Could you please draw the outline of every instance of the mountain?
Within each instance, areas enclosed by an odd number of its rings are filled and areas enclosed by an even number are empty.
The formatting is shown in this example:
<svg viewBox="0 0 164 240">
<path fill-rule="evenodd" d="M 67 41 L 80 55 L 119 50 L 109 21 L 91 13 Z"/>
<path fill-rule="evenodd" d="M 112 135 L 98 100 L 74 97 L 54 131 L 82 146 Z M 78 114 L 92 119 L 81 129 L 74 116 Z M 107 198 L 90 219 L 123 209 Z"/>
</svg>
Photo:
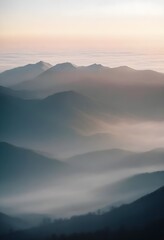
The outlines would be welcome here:
<svg viewBox="0 0 164 240">
<path fill-rule="evenodd" d="M 38 187 L 36 186 L 43 187 L 48 182 L 52 179 L 59 177 L 59 175 L 66 174 L 69 169 L 69 165 L 60 161 L 46 157 L 40 154 L 30 150 L 14 146 L 10 144 L 4 142 L 0 142 L 0 157 L 1 161 L 0 174 L 0 180 L 1 196 L 10 196 L 14 194 L 18 194 L 20 192 L 32 191 L 32 189 Z"/>
<path fill-rule="evenodd" d="M 66 159 L 66 161 L 77 166 L 85 171 L 94 172 L 109 171 L 110 169 L 119 168 L 120 161 L 125 158 L 125 160 L 128 156 L 132 156 L 134 153 L 133 152 L 120 149 L 108 149 L 104 150 L 96 151 L 73 156 L 73 157 Z"/>
<path fill-rule="evenodd" d="M 95 64 L 97 63 L 93 64 L 92 64 L 86 67 L 81 67 L 81 69 L 85 70 L 83 71 L 87 70 L 92 71 L 97 71 L 95 72 L 100 71 L 108 70 L 109 68 L 104 66 L 100 64 Z"/>
<path fill-rule="evenodd" d="M 76 153 L 78 153 L 80 149 L 83 152 L 93 149 L 94 150 L 98 147 L 99 150 L 102 146 L 102 137 L 97 138 L 96 136 L 88 136 L 99 126 L 99 122 L 96 119 L 101 117 L 103 109 L 101 109 L 101 104 L 100 104 L 88 97 L 82 95 L 73 91 L 68 91 L 66 92 L 58 93 L 41 100 L 25 100 L 15 97 L 7 95 L 0 95 L 0 110 L 1 114 L 0 125 L 0 140 L 35 149 L 44 149 L 48 152 L 54 153 L 56 149 L 56 155 L 60 151 L 73 155 L 75 149 Z"/>
<path fill-rule="evenodd" d="M 76 109 L 80 111 L 80 110 L 84 109 L 89 112 L 89 110 L 96 111 L 96 110 L 99 106 L 99 111 L 101 106 L 99 105 L 90 98 L 78 93 L 79 92 L 71 91 L 64 91 L 66 92 L 61 92 L 51 95 L 46 98 L 42 100 L 41 99 L 41 104 L 45 106 L 45 107 L 49 107 L 52 106 L 52 108 L 56 109 L 57 107 L 71 109 Z"/>
<path fill-rule="evenodd" d="M 6 234 L 10 232 L 18 230 L 27 228 L 29 227 L 27 223 L 23 220 L 19 218 L 9 216 L 5 214 L 1 213 L 0 214 L 0 236 L 4 234 Z"/>
<path fill-rule="evenodd" d="M 136 174 L 133 176 L 116 181 L 113 183 L 108 184 L 96 190 L 95 192 L 102 200 L 106 199 L 105 200 L 106 203 L 110 201 L 113 202 L 117 199 L 119 199 L 118 204 L 120 203 L 133 201 L 138 198 L 151 192 L 163 186 L 164 184 L 164 171 L 159 171 L 157 172 L 156 172 Z M 110 208 L 106 208 L 105 211 L 106 211 Z"/>
<path fill-rule="evenodd" d="M 71 63 L 67 62 L 63 63 L 61 63 L 54 66 L 50 68 L 50 71 L 59 72 L 67 72 L 76 70 L 77 67 Z"/>
<path fill-rule="evenodd" d="M 16 89 L 36 90 L 43 91 L 47 91 L 51 89 L 51 94 L 54 93 L 56 87 L 56 92 L 59 91 L 73 90 L 78 91 L 88 83 L 89 86 L 94 83 L 98 83 L 99 79 L 101 79 L 101 84 L 108 83 L 115 81 L 125 80 L 125 77 L 131 77 L 132 81 L 137 80 L 135 75 L 137 71 L 127 67 L 109 68 L 97 63 L 87 66 L 76 66 L 71 63 L 67 62 L 65 63 L 61 63 L 54 66 L 42 73 L 31 81 L 26 81 L 15 86 Z M 126 76 L 122 79 L 123 74 Z M 140 75 L 140 71 L 138 71 L 138 75 Z M 157 76 L 159 78 L 158 73 Z"/>
<path fill-rule="evenodd" d="M 0 96 L 6 96 L 19 97 L 23 98 L 25 94 L 24 95 L 25 92 L 24 91 L 20 91 L 12 90 L 12 89 L 1 86 L 0 87 Z"/>
<path fill-rule="evenodd" d="M 0 96 L 4 96 L 3 95 L 5 96 L 6 95 L 15 97 L 19 97 L 19 93 L 21 93 L 21 92 L 13 90 L 12 89 L 1 86 L 0 87 Z"/>
<path fill-rule="evenodd" d="M 19 90 L 28 89 L 36 92 L 37 84 L 41 84 L 42 85 L 41 87 L 44 91 L 44 88 L 47 89 L 46 84 L 46 80 L 47 82 L 48 89 L 50 85 L 49 83 L 51 82 L 56 88 L 56 85 L 60 85 L 59 86 L 65 83 L 67 76 L 71 75 L 72 74 L 78 73 L 78 69 L 77 66 L 73 65 L 72 63 L 66 62 L 64 63 L 57 64 L 54 66 L 50 66 L 52 67 L 46 70 L 48 71 L 43 72 L 34 78 L 32 82 L 30 83 L 28 80 L 21 83 L 15 84 L 16 85 L 12 87 L 17 90 Z M 56 90 L 58 91 L 53 91 L 46 95 L 44 95 L 44 97 L 52 94 L 58 92 L 62 92 L 59 90 L 60 91 Z M 66 89 L 62 91 L 68 91 Z M 69 88 L 68 90 L 72 90 Z M 33 86 L 31 89 L 32 84 Z M 68 81 L 69 83 L 69 80 Z M 33 84 L 32 83 L 33 81 Z"/>
<path fill-rule="evenodd" d="M 3 71 L 5 72 L 0 73 L 0 85 L 8 87 L 12 86 L 19 83 L 22 83 L 23 81 L 30 80 L 36 77 L 42 73 L 52 67 L 51 66 L 49 63 L 48 63 L 41 61 L 35 64 L 30 64 L 20 67 L 19 67 L 9 70 Z"/>
<path fill-rule="evenodd" d="M 35 78 L 31 81 L 27 81 L 16 85 L 15 89 L 34 91 L 38 96 L 43 97 L 59 92 L 68 91 L 72 90 L 80 93 L 85 96 L 92 97 L 106 106 L 106 110 L 108 114 L 117 116 L 117 121 L 131 120 L 146 121 L 152 120 L 153 121 L 160 121 L 164 119 L 163 100 L 164 102 L 164 74 L 148 70 L 135 70 L 125 66 L 114 68 L 105 67 L 99 64 L 95 64 L 84 67 L 75 66 L 70 63 L 65 63 L 54 66 Z"/>
<path fill-rule="evenodd" d="M 155 149 L 150 151 L 142 152 L 135 152 L 119 149 L 110 149 L 91 152 L 85 153 L 80 155 L 76 155 L 70 158 L 66 159 L 66 161 L 71 163 L 88 172 L 114 171 L 120 169 L 134 169 L 146 167 L 160 167 L 164 166 L 164 149 L 160 148 L 162 149 Z"/>
<path fill-rule="evenodd" d="M 93 183 L 93 187 L 90 191 L 92 195 L 93 199 L 93 206 L 96 201 L 101 203 L 101 207 L 107 205 L 119 205 L 136 199 L 147 193 L 156 189 L 164 184 L 164 176 L 163 172 L 158 172 L 164 170 L 164 149 L 155 149 L 150 151 L 142 152 L 133 152 L 125 150 L 117 149 L 110 149 L 108 150 L 104 150 L 92 152 L 87 153 L 75 156 L 64 160 L 67 162 L 78 168 L 82 173 L 83 171 L 85 177 L 90 176 L 90 178 L 95 179 L 95 184 Z M 96 181 L 98 182 L 97 185 L 96 187 Z"/>
<path fill-rule="evenodd" d="M 151 84 L 156 84 L 158 85 L 163 84 L 164 78 L 164 74 L 157 72 L 149 70 L 137 70 L 130 68 L 126 66 L 122 66 L 113 68 L 106 67 L 100 64 L 94 64 L 87 66 L 76 66 L 71 63 L 67 62 L 65 63 L 61 63 L 54 66 L 50 68 L 46 71 L 42 73 L 38 76 L 32 81 L 27 81 L 21 84 L 20 85 L 20 89 L 37 90 L 47 90 L 51 88 L 54 94 L 55 87 L 57 87 L 56 91 L 74 90 L 76 91 L 83 90 L 87 85 L 90 91 L 91 83 L 93 88 L 97 87 L 92 84 L 96 83 L 100 86 L 112 87 L 113 83 L 116 88 L 119 82 L 121 89 L 125 84 L 131 86 L 131 84 L 139 86 L 142 84 L 143 86 Z M 47 81 L 47 87 L 45 84 Z M 16 86 L 19 87 L 19 85 Z"/>
<path fill-rule="evenodd" d="M 142 226 L 153 221 L 163 219 L 164 217 L 164 212 L 160 210 L 162 210 L 162 203 L 164 199 L 164 187 L 162 187 L 157 190 L 141 198 L 130 204 L 125 205 L 115 209 L 112 211 L 106 214 L 104 214 L 105 219 L 108 220 L 108 226 L 119 227 L 122 223 L 126 228 L 137 227 Z M 110 223 L 111 220 L 111 225 Z"/>
<path fill-rule="evenodd" d="M 15 237 L 20 240 L 23 239 L 39 239 L 40 237 L 45 238 L 50 236 L 53 234 L 68 234 L 95 232 L 104 229 L 112 231 L 119 231 L 124 226 L 124 231 L 127 230 L 141 229 L 145 227 L 154 222 L 163 221 L 164 217 L 164 212 L 162 211 L 163 207 L 164 195 L 164 187 L 163 187 L 131 203 L 114 209 L 106 213 L 102 214 L 97 214 L 91 213 L 86 215 L 73 217 L 69 219 L 65 220 L 55 220 L 54 222 L 43 225 L 40 227 L 22 231 L 8 236 L 9 237 L 5 239 L 13 239 L 10 237 Z"/>
<path fill-rule="evenodd" d="M 0 87 L 0 96 L 8 96 L 20 98 L 25 99 L 30 99 L 35 97 L 36 96 L 35 93 L 27 91 L 21 91 L 13 90 L 13 89 L 1 86 Z"/>
<path fill-rule="evenodd" d="M 146 167 L 150 166 L 155 169 L 155 165 L 156 166 L 162 167 L 164 163 L 164 149 L 162 148 L 157 148 L 152 150 L 139 153 L 137 153 L 132 156 L 127 157 L 125 160 L 120 163 L 120 167 L 123 168 L 139 168 Z"/>
</svg>

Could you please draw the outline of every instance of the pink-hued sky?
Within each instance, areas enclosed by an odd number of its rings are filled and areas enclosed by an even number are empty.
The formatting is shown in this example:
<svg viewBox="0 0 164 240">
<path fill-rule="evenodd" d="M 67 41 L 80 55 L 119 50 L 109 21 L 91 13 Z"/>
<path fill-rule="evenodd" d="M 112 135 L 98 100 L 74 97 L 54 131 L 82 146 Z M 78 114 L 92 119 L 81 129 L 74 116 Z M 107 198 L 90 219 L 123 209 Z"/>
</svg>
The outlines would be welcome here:
<svg viewBox="0 0 164 240">
<path fill-rule="evenodd" d="M 91 51 L 95 52 L 106 51 L 112 51 L 123 52 L 130 51 L 135 53 L 158 54 L 164 54 L 164 0 L 0 0 L 0 52 L 18 52 L 16 53 L 36 51 L 38 52 L 73 51 Z"/>
</svg>

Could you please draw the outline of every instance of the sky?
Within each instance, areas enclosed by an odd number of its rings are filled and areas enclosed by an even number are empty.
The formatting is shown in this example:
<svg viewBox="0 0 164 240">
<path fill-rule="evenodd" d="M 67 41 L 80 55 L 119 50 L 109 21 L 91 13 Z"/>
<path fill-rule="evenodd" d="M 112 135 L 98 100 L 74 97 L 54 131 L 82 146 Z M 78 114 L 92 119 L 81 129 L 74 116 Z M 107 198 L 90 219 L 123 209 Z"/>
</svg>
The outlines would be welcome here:
<svg viewBox="0 0 164 240">
<path fill-rule="evenodd" d="M 129 51 L 152 54 L 164 54 L 164 0 L 1 0 L 0 3 L 0 53 L 15 52 L 19 53 L 22 51 L 26 52 L 35 51 L 41 52 L 50 51 L 90 51 L 120 51 L 124 52 Z"/>
</svg>

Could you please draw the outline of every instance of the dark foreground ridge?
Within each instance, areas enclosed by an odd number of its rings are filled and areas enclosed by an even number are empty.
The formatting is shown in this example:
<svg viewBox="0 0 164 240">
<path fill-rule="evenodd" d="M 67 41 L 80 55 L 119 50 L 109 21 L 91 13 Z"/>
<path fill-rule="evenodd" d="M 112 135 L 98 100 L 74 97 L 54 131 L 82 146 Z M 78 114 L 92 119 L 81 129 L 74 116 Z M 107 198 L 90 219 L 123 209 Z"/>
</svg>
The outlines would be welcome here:
<svg viewBox="0 0 164 240">
<path fill-rule="evenodd" d="M 130 204 L 123 205 L 108 212 L 103 214 L 96 214 L 90 213 L 86 215 L 81 216 L 73 217 L 69 219 L 61 220 L 56 220 L 52 222 L 47 221 L 47 222 L 38 227 L 22 231 L 12 232 L 6 235 L 1 237 L 2 240 L 6 240 L 15 239 L 20 240 L 43 239 L 47 240 L 49 239 L 56 240 L 71 239 L 69 240 L 80 239 L 94 240 L 105 239 L 137 239 L 135 240 L 142 239 L 151 239 L 162 240 L 164 236 L 164 213 L 163 209 L 164 195 L 164 186 L 154 192 L 147 195 Z"/>
</svg>

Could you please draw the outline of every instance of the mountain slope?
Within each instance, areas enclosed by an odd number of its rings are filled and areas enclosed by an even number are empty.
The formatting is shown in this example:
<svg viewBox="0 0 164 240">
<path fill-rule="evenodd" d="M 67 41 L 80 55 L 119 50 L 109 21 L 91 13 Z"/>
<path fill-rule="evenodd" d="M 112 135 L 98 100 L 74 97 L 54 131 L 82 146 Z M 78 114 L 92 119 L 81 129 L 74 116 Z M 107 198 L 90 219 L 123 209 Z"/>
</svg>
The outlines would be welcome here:
<svg viewBox="0 0 164 240">
<path fill-rule="evenodd" d="M 28 81 L 16 86 L 16 89 L 36 91 L 39 97 L 44 97 L 57 92 L 68 91 L 72 90 L 93 98 L 96 99 L 105 105 L 107 113 L 117 116 L 118 121 L 124 119 L 141 120 L 156 120 L 160 121 L 164 119 L 164 112 L 163 108 L 164 96 L 164 74 L 148 70 L 135 70 L 124 66 L 115 68 L 110 68 L 102 66 L 103 65 L 94 64 L 90 66 L 82 67 L 76 67 L 69 63 L 65 63 L 57 65 L 36 77 L 33 81 Z M 67 66 L 65 71 L 65 65 Z M 68 66 L 69 72 L 67 69 Z"/>
<path fill-rule="evenodd" d="M 0 96 L 7 96 L 16 97 L 24 99 L 29 99 L 34 98 L 35 94 L 35 93 L 27 91 L 21 91 L 13 90 L 13 89 L 1 86 L 0 87 Z"/>
<path fill-rule="evenodd" d="M 1 96 L 5 95 L 3 96 L 7 95 L 10 96 L 19 97 L 19 95 L 24 95 L 22 94 L 21 93 L 21 92 L 13 90 L 12 89 L 1 86 L 0 87 L 0 96 Z"/>
<path fill-rule="evenodd" d="M 61 84 L 66 82 L 69 83 L 70 81 L 68 78 L 68 76 L 76 73 L 77 72 L 77 67 L 71 63 L 67 62 L 65 63 L 55 64 L 57 65 L 53 66 L 46 71 L 35 77 L 32 82 L 27 80 L 21 83 L 16 84 L 13 88 L 18 90 L 27 89 L 34 91 L 39 88 L 44 89 L 49 89 L 51 83 L 51 87 L 53 87 L 60 86 Z M 48 92 L 50 93 L 48 95 L 58 92 L 60 92 L 59 88 L 57 91 Z M 62 90 L 65 91 L 68 89 L 66 88 Z M 71 90 L 70 88 L 67 90 Z M 39 83 L 40 87 L 38 85 Z"/>
<path fill-rule="evenodd" d="M 59 72 L 65 72 L 74 71 L 76 68 L 76 66 L 69 62 L 65 62 L 65 63 L 56 64 L 56 65 L 50 68 L 50 71 Z"/>
<path fill-rule="evenodd" d="M 108 184 L 100 188 L 95 191 L 96 196 L 99 196 L 102 200 L 102 202 L 105 198 L 105 203 L 112 201 L 119 204 L 121 203 L 133 201 L 138 198 L 151 192 L 163 186 L 164 184 L 164 171 L 160 171 L 156 172 L 136 174 L 133 176 L 125 178 L 122 179 L 113 183 Z M 106 211 L 110 208 L 106 208 L 105 211 Z"/>
<path fill-rule="evenodd" d="M 42 100 L 23 100 L 7 95 L 0 95 L 0 110 L 1 114 L 0 125 L 0 140 L 9 142 L 24 146 L 28 146 L 29 148 L 44 149 L 44 146 L 53 150 L 60 151 L 68 151 L 77 150 L 77 154 L 80 149 L 84 152 L 83 146 L 84 144 L 87 151 L 90 149 L 86 140 L 85 134 L 87 135 L 98 127 L 97 118 L 101 117 L 101 112 L 103 111 L 98 103 L 90 98 L 84 96 L 73 91 L 68 91 L 61 93 L 55 94 Z M 95 136 L 91 136 L 92 141 L 90 141 L 92 145 L 92 149 L 96 149 L 101 144 L 100 148 L 102 147 L 101 140 L 95 140 Z M 76 145 L 79 141 L 77 148 L 73 148 L 72 144 Z M 95 141 L 98 143 L 95 145 Z"/>
<path fill-rule="evenodd" d="M 46 63 L 41 61 L 35 64 L 30 64 L 20 67 L 15 68 L 10 70 L 5 71 L 1 73 L 0 74 L 0 85 L 5 86 L 12 86 L 16 84 L 20 83 L 24 81 L 32 79 L 36 77 L 40 74 L 47 70 L 47 69 L 51 68 L 51 65 L 48 63 Z"/>
<path fill-rule="evenodd" d="M 164 166 L 164 149 L 155 149 L 150 151 L 142 152 L 137 153 L 125 150 L 117 149 L 108 149 L 110 150 L 105 150 L 90 152 L 83 154 L 74 156 L 65 160 L 77 166 L 86 171 L 92 172 L 99 171 L 97 172 L 104 171 L 108 171 L 112 170 L 112 171 L 120 169 L 140 168 L 144 167 L 157 166 L 161 167 Z"/>
<path fill-rule="evenodd" d="M 119 230 L 123 225 L 125 229 L 139 229 L 152 223 L 156 221 L 164 220 L 164 211 L 162 211 L 163 207 L 164 197 L 164 186 L 154 192 L 147 195 L 130 204 L 125 205 L 114 209 L 109 212 L 100 215 L 96 214 L 90 214 L 81 216 L 73 217 L 67 220 L 57 220 L 50 224 L 44 226 L 23 231 L 19 232 L 11 237 L 15 236 L 18 240 L 24 239 L 25 236 L 29 236 L 26 239 L 39 239 L 41 236 L 44 237 L 50 236 L 55 233 L 58 234 L 68 234 L 77 233 L 94 232 L 102 229 Z M 11 239 L 10 236 L 6 239 Z"/>
<path fill-rule="evenodd" d="M 45 83 L 47 83 L 47 89 L 54 89 L 54 91 L 57 86 L 57 91 L 71 90 L 84 90 L 88 85 L 88 91 L 91 91 L 90 87 L 97 87 L 93 83 L 97 83 L 99 88 L 102 84 L 107 87 L 112 87 L 112 85 L 117 86 L 118 82 L 122 88 L 122 84 L 127 85 L 131 85 L 132 82 L 136 86 L 154 84 L 158 85 L 163 84 L 164 78 L 164 74 L 157 72 L 149 70 L 135 70 L 130 68 L 126 66 L 122 66 L 114 68 L 105 67 L 100 64 L 94 64 L 87 66 L 76 66 L 70 63 L 62 63 L 54 66 L 50 68 L 46 71 L 42 73 L 38 76 L 32 81 L 22 83 L 20 89 L 39 90 L 46 90 L 46 86 Z M 62 87 L 60 90 L 58 88 Z"/>
<path fill-rule="evenodd" d="M 27 223 L 21 219 L 14 217 L 12 217 L 2 213 L 0 213 L 0 236 L 4 234 L 9 233 L 9 232 L 18 230 L 27 228 L 29 227 Z"/>
<path fill-rule="evenodd" d="M 1 161 L 0 174 L 0 179 L 1 197 L 4 195 L 11 195 L 19 192 L 20 191 L 24 191 L 31 190 L 37 186 L 41 186 L 42 184 L 46 184 L 49 180 L 54 179 L 59 176 L 63 171 L 63 175 L 68 169 L 69 171 L 69 167 L 67 164 L 60 161 L 43 156 L 33 151 L 17 147 L 1 141 L 0 146 L 0 157 Z"/>
</svg>

